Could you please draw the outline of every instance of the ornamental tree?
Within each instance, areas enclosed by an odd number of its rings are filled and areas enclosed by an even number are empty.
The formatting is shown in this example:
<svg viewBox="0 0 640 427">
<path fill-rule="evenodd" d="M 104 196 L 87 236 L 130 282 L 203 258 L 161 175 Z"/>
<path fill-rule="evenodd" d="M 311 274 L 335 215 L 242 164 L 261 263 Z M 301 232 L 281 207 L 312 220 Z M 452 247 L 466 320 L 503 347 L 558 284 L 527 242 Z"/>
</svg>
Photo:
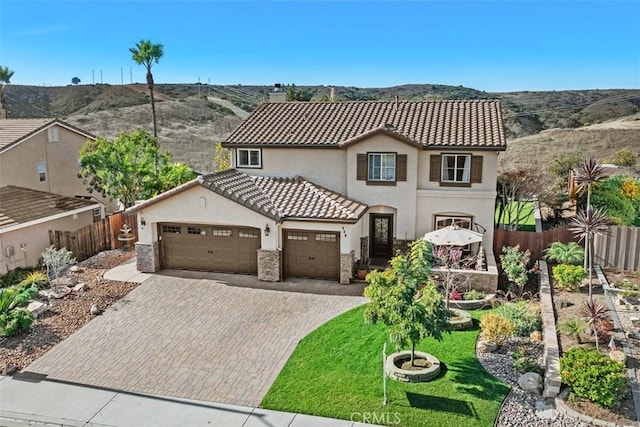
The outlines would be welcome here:
<svg viewBox="0 0 640 427">
<path fill-rule="evenodd" d="M 450 332 L 449 314 L 442 297 L 429 277 L 432 251 L 430 243 L 421 239 L 411 244 L 407 253 L 398 255 L 391 260 L 391 267 L 382 272 L 372 271 L 367 277 L 368 286 L 364 289 L 364 295 L 371 300 L 364 312 L 365 322 L 370 323 L 382 322 L 389 327 L 389 339 L 399 349 L 411 343 L 411 363 L 414 364 L 416 344 L 426 337 L 432 337 L 441 342 L 444 332 Z"/>
<path fill-rule="evenodd" d="M 195 174 L 189 167 L 181 163 L 172 163 L 168 153 L 157 146 L 155 138 L 150 136 L 144 129 L 127 133 L 123 132 L 111 141 L 101 137 L 95 140 L 88 140 L 80 151 L 80 176 L 85 178 L 90 192 L 95 190 L 124 204 L 125 208 L 132 206 L 136 200 L 146 199 L 173 188 L 194 178 Z M 154 172 L 157 158 L 157 176 Z"/>
</svg>

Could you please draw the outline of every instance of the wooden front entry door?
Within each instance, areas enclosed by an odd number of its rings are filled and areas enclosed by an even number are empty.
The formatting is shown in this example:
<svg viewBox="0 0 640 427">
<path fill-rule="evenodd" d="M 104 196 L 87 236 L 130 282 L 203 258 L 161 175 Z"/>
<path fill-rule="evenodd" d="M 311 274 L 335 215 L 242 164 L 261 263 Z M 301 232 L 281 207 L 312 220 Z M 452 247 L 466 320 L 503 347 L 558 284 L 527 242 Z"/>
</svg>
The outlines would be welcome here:
<svg viewBox="0 0 640 427">
<path fill-rule="evenodd" d="M 393 214 L 370 214 L 370 258 L 381 258 L 387 260 L 391 258 L 393 253 Z"/>
</svg>

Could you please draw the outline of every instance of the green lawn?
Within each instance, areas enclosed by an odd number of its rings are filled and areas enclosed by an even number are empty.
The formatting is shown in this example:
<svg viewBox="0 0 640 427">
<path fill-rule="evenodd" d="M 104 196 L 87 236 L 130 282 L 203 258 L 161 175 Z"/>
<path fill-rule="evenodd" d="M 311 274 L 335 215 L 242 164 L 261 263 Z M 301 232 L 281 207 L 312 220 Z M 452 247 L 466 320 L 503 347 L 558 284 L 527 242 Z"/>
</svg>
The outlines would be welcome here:
<svg viewBox="0 0 640 427">
<path fill-rule="evenodd" d="M 530 201 L 517 202 L 519 203 L 510 202 L 507 206 L 501 223 L 506 224 L 510 223 L 511 217 L 515 218 L 517 215 L 517 207 L 520 206 L 520 218 L 518 230 L 523 231 L 535 231 L 534 203 Z M 495 221 L 498 222 L 498 211 L 496 208 L 495 217 Z"/>
<path fill-rule="evenodd" d="M 429 383 L 409 384 L 387 380 L 388 405 L 382 405 L 382 348 L 388 337 L 384 324 L 366 325 L 363 321 L 364 306 L 360 306 L 324 324 L 301 341 L 262 402 L 264 408 L 358 421 L 362 421 L 363 416 L 376 417 L 375 423 L 403 426 L 492 426 L 501 404 L 509 390 L 508 386 L 500 382 L 486 372 L 475 357 L 475 344 L 479 331 L 476 324 L 475 330 L 454 332 L 445 336 L 443 343 L 426 338 L 417 349 L 436 355 L 445 366 L 444 374 Z M 396 350 L 387 343 L 387 354 Z M 478 312 L 472 312 L 473 318 L 478 318 Z"/>
</svg>

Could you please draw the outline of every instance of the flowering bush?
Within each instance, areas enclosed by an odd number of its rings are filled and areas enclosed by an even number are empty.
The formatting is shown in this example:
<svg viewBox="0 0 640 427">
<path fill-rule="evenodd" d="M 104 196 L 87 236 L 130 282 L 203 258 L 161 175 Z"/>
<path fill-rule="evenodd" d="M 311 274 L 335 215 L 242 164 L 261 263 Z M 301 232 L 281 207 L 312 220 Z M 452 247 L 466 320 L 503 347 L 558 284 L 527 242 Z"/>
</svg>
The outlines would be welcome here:
<svg viewBox="0 0 640 427">
<path fill-rule="evenodd" d="M 511 247 L 503 247 L 502 252 L 500 256 L 501 266 L 509 281 L 509 290 L 514 291 L 521 291 L 528 281 L 528 277 L 529 271 L 528 266 L 531 256 L 529 249 L 523 252 L 520 249 L 519 245 Z"/>
<path fill-rule="evenodd" d="M 462 298 L 462 294 L 454 290 L 450 292 L 449 297 L 450 300 L 461 300 Z"/>
</svg>

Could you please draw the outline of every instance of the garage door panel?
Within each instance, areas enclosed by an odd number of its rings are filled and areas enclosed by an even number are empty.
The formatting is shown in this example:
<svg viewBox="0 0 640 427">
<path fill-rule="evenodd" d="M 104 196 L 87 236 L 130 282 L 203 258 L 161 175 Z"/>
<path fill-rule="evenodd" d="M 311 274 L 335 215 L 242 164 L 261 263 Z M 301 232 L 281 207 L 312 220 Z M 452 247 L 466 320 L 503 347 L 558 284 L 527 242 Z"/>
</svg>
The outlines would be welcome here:
<svg viewBox="0 0 640 427">
<path fill-rule="evenodd" d="M 339 234 L 335 232 L 313 231 L 300 231 L 286 230 L 284 235 L 285 245 L 285 275 L 288 277 L 296 277 L 326 279 L 339 279 L 340 254 L 339 239 Z"/>
<path fill-rule="evenodd" d="M 256 228 L 176 224 L 161 224 L 160 228 L 162 247 L 163 268 L 186 269 L 232 273 L 257 274 L 257 251 L 260 247 L 260 230 Z"/>
</svg>

